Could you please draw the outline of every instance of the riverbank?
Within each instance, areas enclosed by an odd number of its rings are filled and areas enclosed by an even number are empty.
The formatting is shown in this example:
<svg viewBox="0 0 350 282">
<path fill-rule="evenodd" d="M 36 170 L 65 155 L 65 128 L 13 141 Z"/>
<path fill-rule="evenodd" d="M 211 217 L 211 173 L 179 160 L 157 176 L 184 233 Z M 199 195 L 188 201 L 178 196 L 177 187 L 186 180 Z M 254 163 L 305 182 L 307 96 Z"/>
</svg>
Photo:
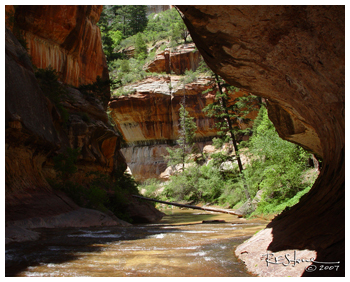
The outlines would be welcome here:
<svg viewBox="0 0 350 282">
<path fill-rule="evenodd" d="M 235 250 L 235 255 L 244 262 L 247 268 L 252 273 L 264 277 L 301 277 L 305 270 L 308 271 L 315 270 L 313 266 L 311 268 L 312 261 L 317 255 L 316 251 L 310 250 L 287 250 L 275 252 L 268 250 L 269 245 L 273 239 L 272 228 L 265 228 L 260 231 L 243 243 L 238 246 Z"/>
<path fill-rule="evenodd" d="M 37 240 L 40 238 L 40 232 L 36 231 L 37 228 L 58 228 L 75 227 L 75 228 L 99 226 L 127 226 L 131 224 L 119 219 L 112 214 L 108 215 L 99 211 L 85 208 L 80 208 L 75 210 L 60 214 L 55 216 L 39 217 L 35 217 L 26 219 L 7 222 L 5 229 L 5 244 L 13 242 L 21 242 Z"/>
</svg>

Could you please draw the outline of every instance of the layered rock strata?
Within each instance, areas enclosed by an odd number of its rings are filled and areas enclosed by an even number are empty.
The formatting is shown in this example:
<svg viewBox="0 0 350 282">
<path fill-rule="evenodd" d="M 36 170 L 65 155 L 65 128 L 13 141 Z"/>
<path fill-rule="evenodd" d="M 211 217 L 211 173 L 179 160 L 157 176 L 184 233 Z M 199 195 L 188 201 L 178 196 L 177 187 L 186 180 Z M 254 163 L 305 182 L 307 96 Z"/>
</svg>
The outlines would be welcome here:
<svg viewBox="0 0 350 282">
<path fill-rule="evenodd" d="M 166 162 L 163 157 L 169 153 L 165 149 L 172 145 L 179 138 L 178 127 L 180 102 L 183 98 L 183 94 L 186 93 L 186 108 L 195 119 L 197 126 L 196 138 L 199 142 L 216 135 L 215 123 L 213 119 L 207 118 L 202 111 L 204 107 L 213 101 L 214 95 L 209 93 L 204 95 L 201 93 L 211 86 L 206 84 L 211 81 L 206 78 L 202 78 L 197 81 L 183 87 L 178 76 L 166 77 L 151 77 L 143 81 L 130 86 L 134 93 L 127 96 L 112 98 L 109 104 L 110 113 L 118 128 L 127 144 L 127 147 L 122 149 L 124 155 L 133 175 L 137 181 L 141 181 L 151 178 L 157 178 L 166 168 Z"/>
<path fill-rule="evenodd" d="M 190 70 L 194 71 L 198 68 L 200 61 L 201 63 L 202 58 L 194 43 L 181 45 L 173 50 L 169 48 L 165 49 L 164 51 L 157 54 L 154 60 L 144 67 L 146 71 L 158 73 L 168 73 L 166 74 L 174 73 L 178 75 L 184 74 L 185 72 Z"/>
<path fill-rule="evenodd" d="M 266 249 L 273 252 L 297 249 L 308 249 L 317 251 L 316 260 L 324 262 L 341 262 L 338 271 L 320 272 L 316 263 L 313 264 L 317 271 L 302 273 L 306 276 L 342 276 L 345 272 L 345 132 L 345 6 L 178 6 L 184 16 L 184 20 L 198 49 L 209 66 L 231 84 L 247 90 L 253 94 L 267 98 L 270 117 L 282 138 L 296 143 L 313 152 L 323 159 L 322 170 L 311 191 L 302 198 L 299 203 L 268 224 L 272 234 Z M 260 242 L 252 240 L 251 244 L 258 246 Z M 257 257 L 250 256 L 249 260 L 255 260 L 259 263 Z"/>
<path fill-rule="evenodd" d="M 195 81 L 190 83 L 184 84 L 181 82 L 182 76 L 166 76 L 164 77 L 150 77 L 142 81 L 129 86 L 128 87 L 133 94 L 112 98 L 109 104 L 110 113 L 118 128 L 127 144 L 127 147 L 122 149 L 123 154 L 132 173 L 137 181 L 143 181 L 149 178 L 159 178 L 160 174 L 167 168 L 167 162 L 163 159 L 168 153 L 166 148 L 173 145 L 179 137 L 179 109 L 184 96 L 185 96 L 185 107 L 196 123 L 197 128 L 195 136 L 197 140 L 196 144 L 200 150 L 206 145 L 211 143 L 212 137 L 216 136 L 217 132 L 215 125 L 215 119 L 207 117 L 203 110 L 206 106 L 214 101 L 214 91 L 210 91 L 205 94 L 201 93 L 213 87 L 215 83 L 210 78 L 200 77 Z M 247 93 L 243 91 L 238 91 L 232 98 L 238 97 Z M 253 111 L 248 117 L 254 118 L 258 112 Z"/>
</svg>

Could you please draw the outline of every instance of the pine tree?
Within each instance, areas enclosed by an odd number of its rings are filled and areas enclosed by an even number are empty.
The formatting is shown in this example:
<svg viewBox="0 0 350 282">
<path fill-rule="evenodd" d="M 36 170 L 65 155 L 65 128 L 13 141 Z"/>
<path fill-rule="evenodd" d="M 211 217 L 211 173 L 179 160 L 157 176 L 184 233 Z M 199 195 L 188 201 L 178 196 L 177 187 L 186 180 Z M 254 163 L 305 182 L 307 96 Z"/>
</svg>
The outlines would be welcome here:
<svg viewBox="0 0 350 282">
<path fill-rule="evenodd" d="M 139 32 L 143 32 L 147 25 L 148 20 L 146 15 L 147 7 L 146 5 L 123 5 L 119 11 L 118 12 L 118 13 L 121 17 L 122 31 L 125 38 L 136 34 Z"/>
<path fill-rule="evenodd" d="M 141 33 L 138 33 L 136 37 L 135 44 L 135 52 L 136 58 L 140 59 L 141 60 L 146 58 L 147 56 L 147 47 L 145 42 L 142 37 Z"/>
<path fill-rule="evenodd" d="M 246 116 L 251 110 L 251 106 L 256 97 L 252 95 L 248 95 L 236 98 L 234 101 L 231 101 L 231 95 L 238 90 L 238 89 L 223 82 L 223 80 L 216 74 L 214 74 L 217 91 L 214 103 L 208 105 L 204 110 L 209 117 L 214 117 L 218 120 L 216 124 L 218 129 L 219 129 L 218 134 L 221 140 L 221 144 L 230 142 L 233 145 L 235 156 L 241 176 L 243 177 L 243 166 L 238 150 L 237 138 L 236 134 L 245 132 L 240 128 L 240 124 L 246 124 L 251 120 Z M 250 196 L 247 188 L 245 184 L 245 192 L 247 200 L 250 200 Z"/>
<path fill-rule="evenodd" d="M 165 157 L 168 159 L 168 164 L 172 166 L 182 163 L 182 170 L 184 170 L 188 154 L 192 153 L 193 149 L 193 146 L 195 142 L 195 134 L 197 127 L 193 117 L 191 117 L 189 113 L 185 108 L 185 95 L 180 105 L 179 116 L 180 116 L 179 123 L 179 137 L 177 141 L 179 148 L 173 148 L 175 149 L 167 148 L 169 155 Z"/>
</svg>

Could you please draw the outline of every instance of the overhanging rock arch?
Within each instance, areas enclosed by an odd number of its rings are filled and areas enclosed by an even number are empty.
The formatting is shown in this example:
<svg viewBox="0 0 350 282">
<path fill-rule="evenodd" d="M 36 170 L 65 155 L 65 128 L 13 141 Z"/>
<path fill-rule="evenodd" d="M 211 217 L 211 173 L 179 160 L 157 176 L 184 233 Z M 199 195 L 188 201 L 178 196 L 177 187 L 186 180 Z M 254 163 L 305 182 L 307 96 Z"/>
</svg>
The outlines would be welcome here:
<svg viewBox="0 0 350 282">
<path fill-rule="evenodd" d="M 310 273 L 305 272 L 304 275 L 325 275 L 336 276 L 345 274 L 345 93 L 345 6 L 201 6 L 176 6 L 183 14 L 185 22 L 197 47 L 208 65 L 228 82 L 236 86 L 247 90 L 254 94 L 268 99 L 269 115 L 281 137 L 292 142 L 296 143 L 313 152 L 323 159 L 322 170 L 311 191 L 303 197 L 299 203 L 269 224 L 273 238 L 268 248 L 272 252 L 290 249 L 309 249 L 318 251 L 316 261 L 342 261 L 338 272 Z"/>
</svg>

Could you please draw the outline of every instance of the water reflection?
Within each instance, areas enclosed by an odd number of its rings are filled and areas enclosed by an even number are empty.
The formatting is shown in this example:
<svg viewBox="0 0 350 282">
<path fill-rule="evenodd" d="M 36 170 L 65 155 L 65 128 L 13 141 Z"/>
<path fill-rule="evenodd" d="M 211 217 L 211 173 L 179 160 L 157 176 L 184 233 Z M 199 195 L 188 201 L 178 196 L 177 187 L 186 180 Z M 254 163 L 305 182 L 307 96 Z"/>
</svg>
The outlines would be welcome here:
<svg viewBox="0 0 350 282">
<path fill-rule="evenodd" d="M 202 277 L 219 276 L 251 276 L 245 270 L 244 265 L 235 258 L 233 251 L 235 246 L 241 243 L 266 225 L 266 222 L 247 222 L 232 215 L 176 210 L 162 220 L 159 224 L 145 225 L 138 225 L 127 227 L 74 228 L 56 229 L 41 229 L 42 237 L 39 241 L 24 243 L 14 243 L 6 246 L 6 276 L 108 276 L 112 277 L 121 276 L 170 276 L 174 277 L 183 276 L 198 276 Z M 226 223 L 201 224 L 202 220 L 219 220 L 226 220 Z"/>
</svg>

